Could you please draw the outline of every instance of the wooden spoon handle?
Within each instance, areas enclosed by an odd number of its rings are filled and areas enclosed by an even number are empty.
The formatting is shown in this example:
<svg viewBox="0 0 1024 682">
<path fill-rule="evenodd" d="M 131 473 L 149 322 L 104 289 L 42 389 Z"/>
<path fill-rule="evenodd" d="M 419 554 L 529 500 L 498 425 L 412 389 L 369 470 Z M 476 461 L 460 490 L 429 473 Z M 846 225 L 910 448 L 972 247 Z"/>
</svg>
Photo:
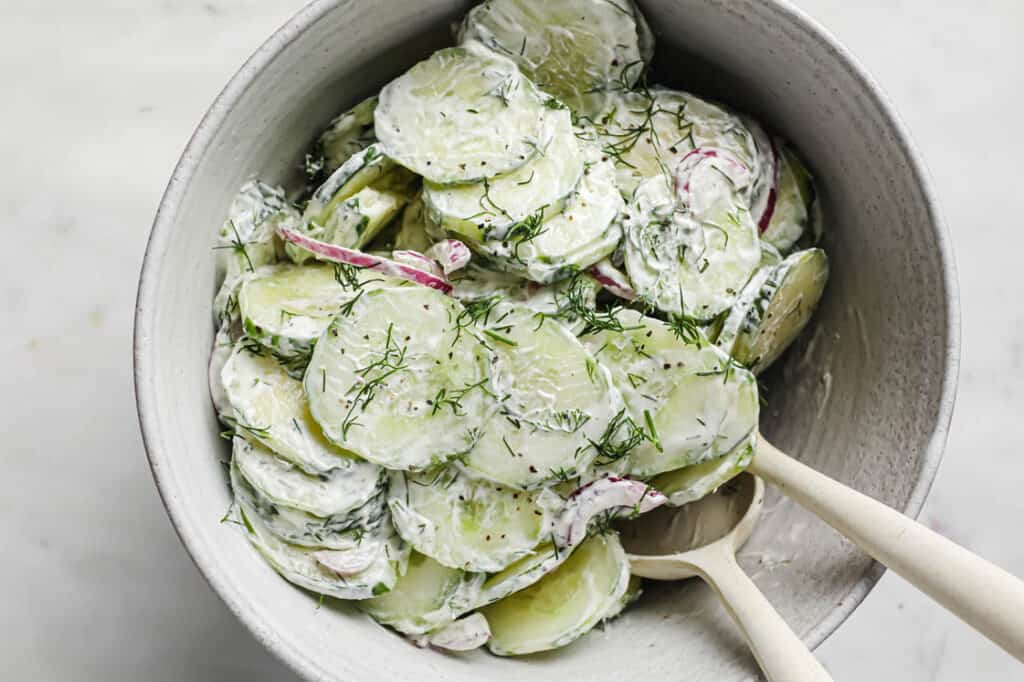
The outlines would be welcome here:
<svg viewBox="0 0 1024 682">
<path fill-rule="evenodd" d="M 749 470 L 777 487 L 784 493 L 821 518 L 871 556 L 897 573 L 1017 658 L 1024 661 L 1024 582 L 902 514 L 871 498 L 847 487 L 790 458 L 759 436 L 757 450 Z"/>
<path fill-rule="evenodd" d="M 725 545 L 718 543 L 690 553 L 691 563 L 700 575 L 718 594 L 749 643 L 750 648 L 769 682 L 832 682 L 832 678 L 772 606 L 749 577 L 741 569 Z"/>
</svg>

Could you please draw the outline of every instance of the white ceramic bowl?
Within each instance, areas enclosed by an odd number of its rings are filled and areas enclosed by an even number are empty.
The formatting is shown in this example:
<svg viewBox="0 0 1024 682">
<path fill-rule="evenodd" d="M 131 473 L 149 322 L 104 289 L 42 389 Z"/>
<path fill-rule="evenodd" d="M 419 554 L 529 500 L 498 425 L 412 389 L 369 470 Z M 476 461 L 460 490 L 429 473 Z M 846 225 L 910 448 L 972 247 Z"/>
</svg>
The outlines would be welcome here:
<svg viewBox="0 0 1024 682">
<path fill-rule="evenodd" d="M 136 388 L 141 425 L 154 476 L 173 523 L 195 562 L 225 602 L 263 643 L 307 679 L 369 682 L 388 680 L 623 680 L 663 674 L 665 679 L 745 680 L 754 668 L 741 640 L 707 589 L 695 582 L 652 586 L 638 607 L 603 632 L 594 632 L 562 652 L 519 659 L 501 659 L 482 653 L 453 657 L 416 649 L 342 603 L 316 610 L 316 599 L 281 580 L 230 525 L 218 523 L 230 501 L 221 459 L 226 453 L 207 394 L 206 363 L 212 340 L 211 301 L 215 285 L 214 236 L 235 190 L 254 173 L 272 182 L 290 182 L 306 145 L 331 116 L 372 92 L 434 49 L 449 44 L 449 25 L 466 11 L 467 3 L 448 0 L 320 0 L 307 7 L 269 39 L 234 77 L 209 110 L 174 171 L 153 228 L 141 277 L 135 331 Z M 762 427 L 771 439 L 825 473 L 913 515 L 920 509 L 940 459 L 954 398 L 959 334 L 955 273 L 947 235 L 919 159 L 884 96 L 848 53 L 808 17 L 781 0 L 640 0 L 658 38 L 657 70 L 662 81 L 721 99 L 756 115 L 795 143 L 809 160 L 822 188 L 832 278 L 814 325 L 771 373 Z M 742 557 L 766 595 L 812 647 L 818 644 L 850 614 L 880 576 L 882 569 L 802 510 L 775 497 Z"/>
</svg>

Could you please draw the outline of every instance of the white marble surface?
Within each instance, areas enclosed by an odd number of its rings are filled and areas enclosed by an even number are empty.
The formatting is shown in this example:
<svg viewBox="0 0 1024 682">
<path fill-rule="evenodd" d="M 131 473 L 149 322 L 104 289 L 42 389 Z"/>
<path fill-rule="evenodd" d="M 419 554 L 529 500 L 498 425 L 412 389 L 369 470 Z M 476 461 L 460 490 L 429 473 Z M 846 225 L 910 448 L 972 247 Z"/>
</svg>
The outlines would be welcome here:
<svg viewBox="0 0 1024 682">
<path fill-rule="evenodd" d="M 2 485 L 0 534 L 5 543 L 0 569 L 4 597 L 0 623 L 0 678 L 39 680 L 286 680 L 292 676 L 256 644 L 208 589 L 174 536 L 149 476 L 135 419 L 130 360 L 130 334 L 136 279 L 152 215 L 173 164 L 207 105 L 245 57 L 301 4 L 301 0 L 94 0 L 0 0 L 0 224 L 12 249 L 0 273 L 4 362 L 0 375 Z M 1019 297 L 1019 254 L 1024 247 L 1024 227 L 1015 206 L 1024 139 L 1013 127 L 1024 104 L 1022 88 L 1024 5 L 1017 0 L 933 1 L 925 0 L 799 0 L 799 4 L 824 23 L 857 54 L 895 100 L 929 162 L 952 229 L 960 267 L 964 328 L 962 383 L 947 454 L 922 519 L 932 527 L 1024 576 L 1020 520 L 1024 515 L 1024 441 L 1018 429 L 1024 373 L 1024 308 Z M 889 573 L 855 614 L 819 651 L 837 680 L 899 679 L 908 682 L 1024 679 L 1024 668 Z"/>
</svg>

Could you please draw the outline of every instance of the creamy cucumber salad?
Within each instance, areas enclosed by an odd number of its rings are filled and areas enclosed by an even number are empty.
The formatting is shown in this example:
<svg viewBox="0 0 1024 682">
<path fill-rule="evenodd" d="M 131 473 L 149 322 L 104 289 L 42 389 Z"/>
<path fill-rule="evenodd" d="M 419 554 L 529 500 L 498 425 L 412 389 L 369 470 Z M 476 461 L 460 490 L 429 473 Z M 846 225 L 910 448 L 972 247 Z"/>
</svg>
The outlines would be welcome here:
<svg viewBox="0 0 1024 682">
<path fill-rule="evenodd" d="M 211 395 L 233 449 L 229 473 L 235 501 L 229 516 L 283 578 L 322 597 L 352 600 L 371 618 L 422 645 L 459 652 L 484 646 L 497 655 L 522 655 L 566 646 L 638 599 L 642 585 L 631 573 L 613 522 L 662 505 L 683 505 L 704 496 L 744 469 L 752 455 L 759 414 L 757 375 L 772 363 L 807 324 L 825 287 L 829 264 L 816 243 L 820 228 L 812 178 L 792 148 L 742 113 L 686 92 L 647 83 L 654 34 L 631 0 L 490 0 L 471 9 L 457 30 L 456 45 L 433 54 L 330 123 L 306 156 L 307 187 L 290 191 L 252 179 L 235 196 L 217 246 L 225 275 L 213 304 L 218 328 L 210 365 Z"/>
</svg>

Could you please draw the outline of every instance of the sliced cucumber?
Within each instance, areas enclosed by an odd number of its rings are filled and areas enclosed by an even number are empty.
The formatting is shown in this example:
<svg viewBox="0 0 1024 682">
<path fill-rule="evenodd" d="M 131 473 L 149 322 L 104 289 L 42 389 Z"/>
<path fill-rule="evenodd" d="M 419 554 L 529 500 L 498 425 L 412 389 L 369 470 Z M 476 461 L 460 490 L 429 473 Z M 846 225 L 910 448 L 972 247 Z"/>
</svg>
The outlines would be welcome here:
<svg viewBox="0 0 1024 682">
<path fill-rule="evenodd" d="M 218 419 L 229 424 L 233 414 L 231 405 L 221 377 L 222 370 L 228 359 L 234 346 L 231 330 L 231 323 L 225 319 L 216 333 L 208 367 L 208 382 L 211 400 L 217 413 Z"/>
<path fill-rule="evenodd" d="M 393 246 L 395 250 L 410 250 L 425 253 L 437 240 L 430 235 L 429 231 L 436 230 L 436 228 L 428 227 L 428 218 L 422 197 L 422 193 L 417 193 L 415 197 L 407 204 L 403 212 L 399 229 L 395 236 Z"/>
<path fill-rule="evenodd" d="M 347 455 L 326 440 L 320 428 L 310 415 L 309 406 L 301 382 L 289 376 L 286 370 L 254 341 L 244 338 L 236 344 L 221 373 L 223 383 L 233 410 L 236 431 L 261 443 L 281 457 L 313 475 L 324 474 L 344 465 Z"/>
<path fill-rule="evenodd" d="M 319 151 L 322 155 L 324 172 L 331 174 L 347 160 L 365 149 L 376 141 L 373 130 L 374 114 L 377 104 L 377 96 L 366 99 L 334 119 L 318 139 Z"/>
<path fill-rule="evenodd" d="M 472 184 L 448 185 L 425 182 L 423 197 L 433 221 L 453 233 L 474 241 L 502 240 L 515 224 L 523 222 L 535 215 L 552 215 L 560 212 L 580 181 L 584 168 L 582 151 L 574 133 L 570 113 L 566 110 L 551 110 L 546 113 L 544 138 L 551 141 L 539 154 L 526 164 L 510 172 Z"/>
<path fill-rule="evenodd" d="M 218 323 L 224 320 L 232 321 L 237 318 L 237 288 L 243 276 L 277 260 L 278 244 L 275 234 L 276 227 L 281 223 L 294 224 L 298 221 L 298 211 L 286 201 L 284 190 L 254 180 L 246 183 L 232 201 L 228 219 L 221 228 L 216 247 L 219 267 L 223 268 L 224 278 L 213 303 L 215 317 Z"/>
<path fill-rule="evenodd" d="M 230 478 L 236 500 L 243 502 L 263 523 L 267 530 L 289 544 L 307 547 L 340 550 L 352 549 L 366 533 L 374 533 L 387 519 L 386 495 L 381 494 L 355 509 L 342 514 L 325 517 L 316 516 L 300 510 L 277 504 L 265 496 L 240 474 L 237 466 L 231 465 Z"/>
<path fill-rule="evenodd" d="M 667 505 L 677 507 L 700 499 L 713 492 L 719 487 L 744 471 L 753 457 L 756 434 L 752 433 L 749 438 L 725 455 L 683 468 L 661 474 L 650 481 L 650 485 L 664 494 L 668 499 Z"/>
<path fill-rule="evenodd" d="M 481 610 L 493 631 L 488 647 L 492 653 L 503 656 L 527 654 L 562 647 L 576 640 L 603 620 L 623 598 L 630 583 L 630 571 L 625 552 L 616 534 L 593 536 L 575 550 L 563 564 L 531 586 Z"/>
<path fill-rule="evenodd" d="M 554 544 L 547 542 L 535 548 L 532 553 L 514 562 L 500 572 L 488 576 L 482 587 L 479 602 L 474 606 L 479 607 L 498 601 L 509 595 L 529 587 L 562 564 L 576 547 L 557 549 Z"/>
<path fill-rule="evenodd" d="M 751 281 L 745 289 L 739 303 L 728 317 L 719 340 L 719 345 L 756 374 L 771 365 L 796 338 L 809 321 L 823 293 L 828 277 L 828 258 L 821 249 L 809 249 L 791 254 L 777 266 L 764 268 Z"/>
<path fill-rule="evenodd" d="M 346 515 L 368 503 L 382 492 L 387 480 L 387 473 L 376 465 L 350 457 L 340 457 L 337 468 L 313 477 L 259 444 L 244 438 L 235 437 L 233 441 L 233 464 L 244 478 L 264 497 L 275 505 L 296 509 L 323 518 Z"/>
<path fill-rule="evenodd" d="M 459 41 L 477 40 L 496 52 L 512 59 L 538 86 L 582 114 L 603 111 L 609 90 L 632 87 L 644 71 L 633 0 L 548 0 L 541 2 L 526 0 L 489 0 L 473 8 L 463 21 Z"/>
<path fill-rule="evenodd" d="M 377 289 L 364 294 L 352 305 L 348 315 L 337 316 L 315 346 L 304 380 L 313 416 L 331 441 L 370 461 L 394 469 L 422 469 L 470 450 L 491 413 L 489 353 L 479 340 L 455 325 L 463 309 L 458 302 L 430 288 L 410 284 L 406 287 Z"/>
<path fill-rule="evenodd" d="M 399 534 L 417 550 L 446 566 L 470 571 L 491 573 L 500 571 L 519 559 L 531 554 L 547 533 L 560 499 L 551 492 L 527 493 L 472 478 L 451 467 L 443 467 L 438 470 L 418 473 L 392 472 L 389 501 L 394 524 Z"/>
<path fill-rule="evenodd" d="M 376 110 L 375 132 L 386 154 L 411 170 L 436 183 L 472 182 L 514 170 L 533 158 L 548 143 L 543 138 L 544 102 L 534 85 L 520 73 L 514 62 L 490 52 L 481 46 L 471 43 L 462 47 L 439 50 L 384 87 Z"/>
<path fill-rule="evenodd" d="M 648 304 L 668 314 L 682 314 L 708 323 L 731 306 L 759 263 L 760 249 L 756 226 L 735 190 L 736 185 L 720 167 L 718 157 L 707 157 L 705 162 L 685 176 L 678 195 L 663 175 L 645 180 L 637 189 L 625 217 L 625 265 L 638 295 Z"/>
<path fill-rule="evenodd" d="M 544 213 L 540 220 L 530 219 L 513 227 L 503 240 L 470 243 L 472 247 L 486 257 L 496 267 L 541 283 L 550 283 L 564 279 L 612 254 L 623 234 L 617 220 L 624 205 L 615 187 L 614 168 L 611 161 L 588 161 L 578 192 L 570 197 L 563 211 L 555 214 Z M 595 150 L 587 149 L 588 159 L 594 159 Z"/>
<path fill-rule="evenodd" d="M 395 169 L 395 162 L 384 155 L 379 144 L 372 144 L 349 158 L 329 176 L 325 182 L 315 191 L 304 211 L 303 218 L 305 222 L 325 225 L 339 204 L 356 195 L 359 191 L 384 178 Z"/>
<path fill-rule="evenodd" d="M 639 576 L 631 575 L 627 588 L 621 599 L 613 604 L 605 616 L 603 620 L 610 620 L 620 615 L 627 608 L 632 604 L 639 600 L 643 592 L 643 580 Z"/>
<path fill-rule="evenodd" d="M 492 345 L 498 361 L 493 365 L 496 389 L 500 402 L 498 415 L 488 423 L 479 441 L 460 461 L 460 466 L 475 475 L 516 488 L 526 490 L 577 476 L 588 467 L 597 453 L 590 444 L 600 439 L 623 404 L 607 370 L 599 365 L 591 354 L 571 332 L 556 321 L 540 319 L 529 308 L 499 303 L 482 324 L 484 338 Z"/>
<path fill-rule="evenodd" d="M 631 197 L 636 188 L 646 179 L 674 172 L 680 161 L 693 150 L 700 148 L 714 148 L 734 157 L 746 166 L 755 176 L 766 172 L 753 137 L 740 118 L 722 107 L 685 92 L 661 88 L 652 88 L 613 93 L 608 109 L 590 121 L 605 154 L 616 160 L 618 186 L 627 198 Z"/>
<path fill-rule="evenodd" d="M 351 547 L 372 557 L 368 567 L 355 574 L 343 576 L 323 566 L 316 558 L 317 550 L 284 542 L 268 529 L 255 509 L 243 498 L 235 498 L 241 520 L 247 531 L 250 542 L 280 575 L 293 584 L 320 594 L 346 600 L 361 600 L 384 594 L 394 586 L 408 558 L 409 550 L 392 531 L 387 522 L 372 534 L 366 535 Z"/>
<path fill-rule="evenodd" d="M 812 176 L 792 149 L 780 140 L 776 140 L 775 144 L 780 149 L 779 160 L 781 166 L 775 206 L 770 220 L 760 238 L 782 252 L 788 252 L 806 232 L 816 194 Z"/>
<path fill-rule="evenodd" d="M 413 551 L 410 556 L 407 569 L 390 592 L 361 602 L 359 607 L 380 623 L 387 625 L 404 634 L 413 635 L 428 633 L 456 620 L 459 616 L 471 610 L 478 601 L 481 588 L 486 576 L 480 573 L 471 573 L 442 565 L 425 555 Z"/>
<path fill-rule="evenodd" d="M 694 327 L 675 322 L 680 336 L 665 323 L 627 309 L 616 316 L 625 331 L 603 331 L 583 338 L 599 362 L 608 368 L 628 407 L 629 423 L 623 422 L 620 437 L 632 447 L 617 446 L 615 439 L 607 439 L 596 461 L 620 473 L 645 477 L 687 466 L 728 453 L 745 441 L 757 426 L 759 407 L 756 381 L 750 372 L 736 366 L 726 354 L 708 343 Z"/>
<path fill-rule="evenodd" d="M 337 266 L 318 264 L 301 267 L 289 264 L 262 268 L 244 280 L 239 290 L 238 299 L 243 323 L 246 334 L 268 348 L 287 369 L 295 369 L 300 376 L 316 341 L 345 304 L 365 291 L 385 286 L 397 286 L 400 282 L 366 270 L 353 270 L 352 278 L 346 278 Z"/>
</svg>

